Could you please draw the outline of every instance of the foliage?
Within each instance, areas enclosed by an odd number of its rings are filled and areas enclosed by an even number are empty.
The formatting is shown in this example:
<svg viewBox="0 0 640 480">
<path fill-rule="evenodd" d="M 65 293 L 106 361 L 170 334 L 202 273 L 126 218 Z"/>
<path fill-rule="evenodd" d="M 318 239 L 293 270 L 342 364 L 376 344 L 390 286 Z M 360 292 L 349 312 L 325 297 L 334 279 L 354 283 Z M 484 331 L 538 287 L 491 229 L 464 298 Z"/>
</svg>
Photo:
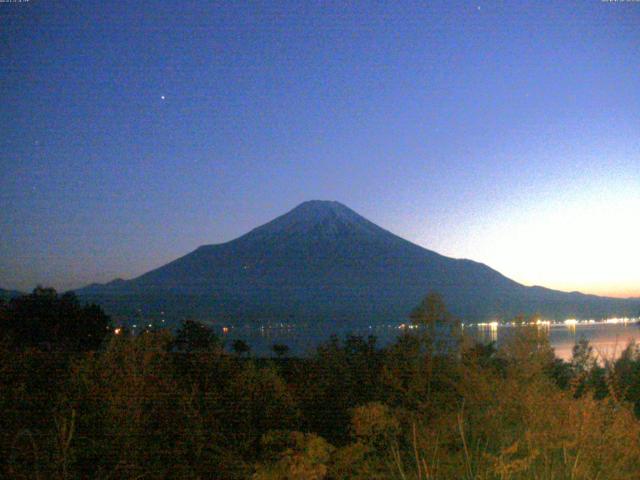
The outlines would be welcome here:
<svg viewBox="0 0 640 480">
<path fill-rule="evenodd" d="M 379 348 L 374 337 L 333 338 L 306 358 L 251 358 L 247 349 L 236 349 L 237 356 L 224 352 L 206 326 L 186 322 L 175 336 L 166 331 L 147 332 L 137 336 L 111 335 L 91 350 L 62 351 L 23 346 L 17 349 L 15 335 L 0 342 L 0 478 L 73 479 L 153 479 L 170 478 L 203 479 L 472 479 L 476 480 L 575 479 L 634 479 L 640 460 L 640 347 L 631 343 L 618 360 L 598 359 L 587 342 L 579 342 L 569 364 L 556 360 L 543 329 L 521 325 L 499 345 L 479 345 L 463 337 L 446 349 L 437 349 L 421 332 L 405 334 L 387 348 Z M 49 305 L 62 300 L 47 292 Z M 0 311 L 3 321 L 15 304 Z"/>
<path fill-rule="evenodd" d="M 218 347 L 220 342 L 213 330 L 202 323 L 191 320 L 185 320 L 176 332 L 174 347 L 179 351 L 187 352 L 206 351 Z"/>
<path fill-rule="evenodd" d="M 249 345 L 244 341 L 240 339 L 237 339 L 233 341 L 232 346 L 233 351 L 237 354 L 240 355 L 248 354 L 249 353 L 251 349 Z"/>
<path fill-rule="evenodd" d="M 274 344 L 272 347 L 272 351 L 275 353 L 278 358 L 281 358 L 287 355 L 289 351 L 289 347 L 287 345 L 283 344 Z"/>
<path fill-rule="evenodd" d="M 16 348 L 25 348 L 34 347 L 47 350 L 61 350 L 84 351 L 98 348 L 110 331 L 111 325 L 109 317 L 96 305 L 81 306 L 74 293 L 57 294 L 54 289 L 37 287 L 31 294 L 11 299 L 8 304 L 0 308 L 0 327 L 9 337 Z"/>
<path fill-rule="evenodd" d="M 267 461 L 258 465 L 252 479 L 257 480 L 321 480 L 326 477 L 328 469 L 327 465 L 330 459 L 333 447 L 320 437 L 314 434 L 307 434 L 295 431 L 289 432 L 273 431 L 264 435 L 261 442 Z"/>
<path fill-rule="evenodd" d="M 414 324 L 432 328 L 439 324 L 444 324 L 451 320 L 451 315 L 447 309 L 443 299 L 438 293 L 433 292 L 428 294 L 414 310 L 410 313 L 410 318 Z"/>
</svg>

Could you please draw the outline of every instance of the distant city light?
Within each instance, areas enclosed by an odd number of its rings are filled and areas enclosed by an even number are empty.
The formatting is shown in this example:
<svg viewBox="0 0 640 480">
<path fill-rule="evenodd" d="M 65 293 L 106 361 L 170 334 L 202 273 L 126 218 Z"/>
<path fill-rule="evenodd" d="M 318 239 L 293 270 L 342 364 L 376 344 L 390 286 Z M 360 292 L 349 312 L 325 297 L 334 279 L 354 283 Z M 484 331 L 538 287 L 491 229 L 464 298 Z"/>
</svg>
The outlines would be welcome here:
<svg viewBox="0 0 640 480">
<path fill-rule="evenodd" d="M 597 320 L 593 319 L 584 319 L 580 320 L 572 317 L 562 321 L 543 320 L 539 319 L 535 321 L 528 322 L 524 322 L 520 324 L 512 321 L 508 322 L 502 322 L 494 321 L 486 323 L 487 322 L 479 322 L 471 325 L 482 328 L 488 328 L 495 329 L 499 327 L 523 325 L 548 327 L 555 326 L 569 326 L 603 324 L 623 324 L 636 323 L 640 322 L 640 318 L 620 317 L 614 317 L 610 318 Z M 403 324 L 399 327 L 403 328 Z"/>
<path fill-rule="evenodd" d="M 610 318 L 605 320 L 605 323 L 610 324 L 627 323 L 631 320 L 630 319 L 625 317 L 623 318 Z"/>
</svg>

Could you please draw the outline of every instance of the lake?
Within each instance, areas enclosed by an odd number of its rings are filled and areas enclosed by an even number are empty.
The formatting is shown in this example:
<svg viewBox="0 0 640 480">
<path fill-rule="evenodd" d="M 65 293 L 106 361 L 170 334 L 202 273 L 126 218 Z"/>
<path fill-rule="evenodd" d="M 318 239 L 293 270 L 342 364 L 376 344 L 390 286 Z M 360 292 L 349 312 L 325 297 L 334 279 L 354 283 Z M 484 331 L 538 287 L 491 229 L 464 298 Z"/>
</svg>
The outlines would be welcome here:
<svg viewBox="0 0 640 480">
<path fill-rule="evenodd" d="M 557 356 L 562 359 L 567 360 L 571 358 L 573 345 L 582 338 L 588 340 L 600 358 L 608 359 L 617 358 L 631 341 L 640 342 L 640 323 L 621 323 L 615 324 L 597 323 L 595 324 L 579 324 L 574 327 L 568 326 L 553 326 L 549 328 L 549 334 L 550 342 Z"/>
<path fill-rule="evenodd" d="M 359 328 L 338 329 L 334 326 L 330 327 L 316 326 L 301 327 L 287 326 L 260 328 L 241 327 L 230 329 L 222 335 L 227 347 L 237 338 L 247 341 L 251 347 L 253 354 L 264 356 L 272 355 L 271 346 L 276 343 L 285 344 L 289 347 L 289 355 L 300 356 L 308 355 L 320 344 L 327 341 L 335 333 L 341 340 L 350 334 L 366 337 L 372 335 L 376 337 L 378 346 L 385 346 L 393 342 L 404 330 L 395 325 L 385 325 Z M 640 342 L 640 325 L 635 319 L 628 322 L 616 321 L 583 323 L 553 324 L 545 323 L 537 327 L 548 333 L 551 345 L 555 349 L 556 356 L 564 360 L 570 360 L 573 346 L 582 338 L 587 339 L 601 358 L 614 358 L 620 355 L 621 351 L 632 341 Z M 484 344 L 495 341 L 498 345 L 518 328 L 511 325 L 481 324 L 464 326 L 464 331 Z"/>
</svg>

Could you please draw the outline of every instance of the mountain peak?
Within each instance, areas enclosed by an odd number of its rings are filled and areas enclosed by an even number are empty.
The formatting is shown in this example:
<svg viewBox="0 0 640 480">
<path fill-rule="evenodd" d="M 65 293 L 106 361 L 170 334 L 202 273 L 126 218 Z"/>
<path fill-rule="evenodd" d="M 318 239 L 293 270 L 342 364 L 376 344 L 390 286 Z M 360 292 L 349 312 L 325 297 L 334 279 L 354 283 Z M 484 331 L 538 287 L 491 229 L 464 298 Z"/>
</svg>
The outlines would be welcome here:
<svg viewBox="0 0 640 480">
<path fill-rule="evenodd" d="M 383 230 L 338 201 L 310 200 L 302 203 L 283 215 L 249 232 L 244 238 L 261 238 L 267 235 L 280 234 L 293 235 L 314 233 L 332 236 L 340 232 L 359 230 L 375 231 L 378 233 Z"/>
<path fill-rule="evenodd" d="M 310 200 L 302 203 L 290 211 L 278 218 L 289 217 L 294 217 L 306 220 L 315 220 L 327 217 L 337 217 L 345 219 L 349 218 L 352 220 L 360 219 L 364 220 L 364 218 L 340 202 L 325 200 Z"/>
<path fill-rule="evenodd" d="M 302 210 L 313 210 L 317 211 L 330 210 L 351 210 L 343 204 L 337 201 L 331 200 L 319 200 L 316 199 L 312 200 L 308 200 L 301 203 L 297 206 L 291 211 Z"/>
</svg>

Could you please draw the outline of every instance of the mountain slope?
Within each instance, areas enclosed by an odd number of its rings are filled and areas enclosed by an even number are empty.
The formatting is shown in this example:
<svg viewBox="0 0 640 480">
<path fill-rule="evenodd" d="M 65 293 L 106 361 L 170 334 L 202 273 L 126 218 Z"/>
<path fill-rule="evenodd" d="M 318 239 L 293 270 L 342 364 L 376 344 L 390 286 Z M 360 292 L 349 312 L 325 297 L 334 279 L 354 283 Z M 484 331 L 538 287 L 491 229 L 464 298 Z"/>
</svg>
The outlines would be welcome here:
<svg viewBox="0 0 640 480">
<path fill-rule="evenodd" d="M 409 242 L 379 227 L 338 202 L 310 201 L 302 204 L 286 214 L 230 242 L 204 246 L 168 264 L 129 281 L 118 280 L 104 285 L 92 285 L 77 292 L 81 297 L 102 303 L 110 312 L 126 314 L 139 309 L 148 314 L 162 310 L 173 316 L 195 316 L 228 321 L 274 320 L 351 322 L 364 323 L 402 320 L 428 291 L 439 291 L 454 313 L 466 320 L 481 320 L 511 317 L 519 313 L 540 313 L 551 318 L 564 318 L 568 316 L 597 317 L 615 314 L 638 314 L 640 302 L 553 291 L 539 287 L 526 287 L 477 262 L 448 258 Z"/>
<path fill-rule="evenodd" d="M 7 300 L 7 301 L 13 298 L 19 297 L 25 294 L 23 293 L 18 291 L 12 290 L 7 290 L 0 288 L 0 299 Z"/>
</svg>

